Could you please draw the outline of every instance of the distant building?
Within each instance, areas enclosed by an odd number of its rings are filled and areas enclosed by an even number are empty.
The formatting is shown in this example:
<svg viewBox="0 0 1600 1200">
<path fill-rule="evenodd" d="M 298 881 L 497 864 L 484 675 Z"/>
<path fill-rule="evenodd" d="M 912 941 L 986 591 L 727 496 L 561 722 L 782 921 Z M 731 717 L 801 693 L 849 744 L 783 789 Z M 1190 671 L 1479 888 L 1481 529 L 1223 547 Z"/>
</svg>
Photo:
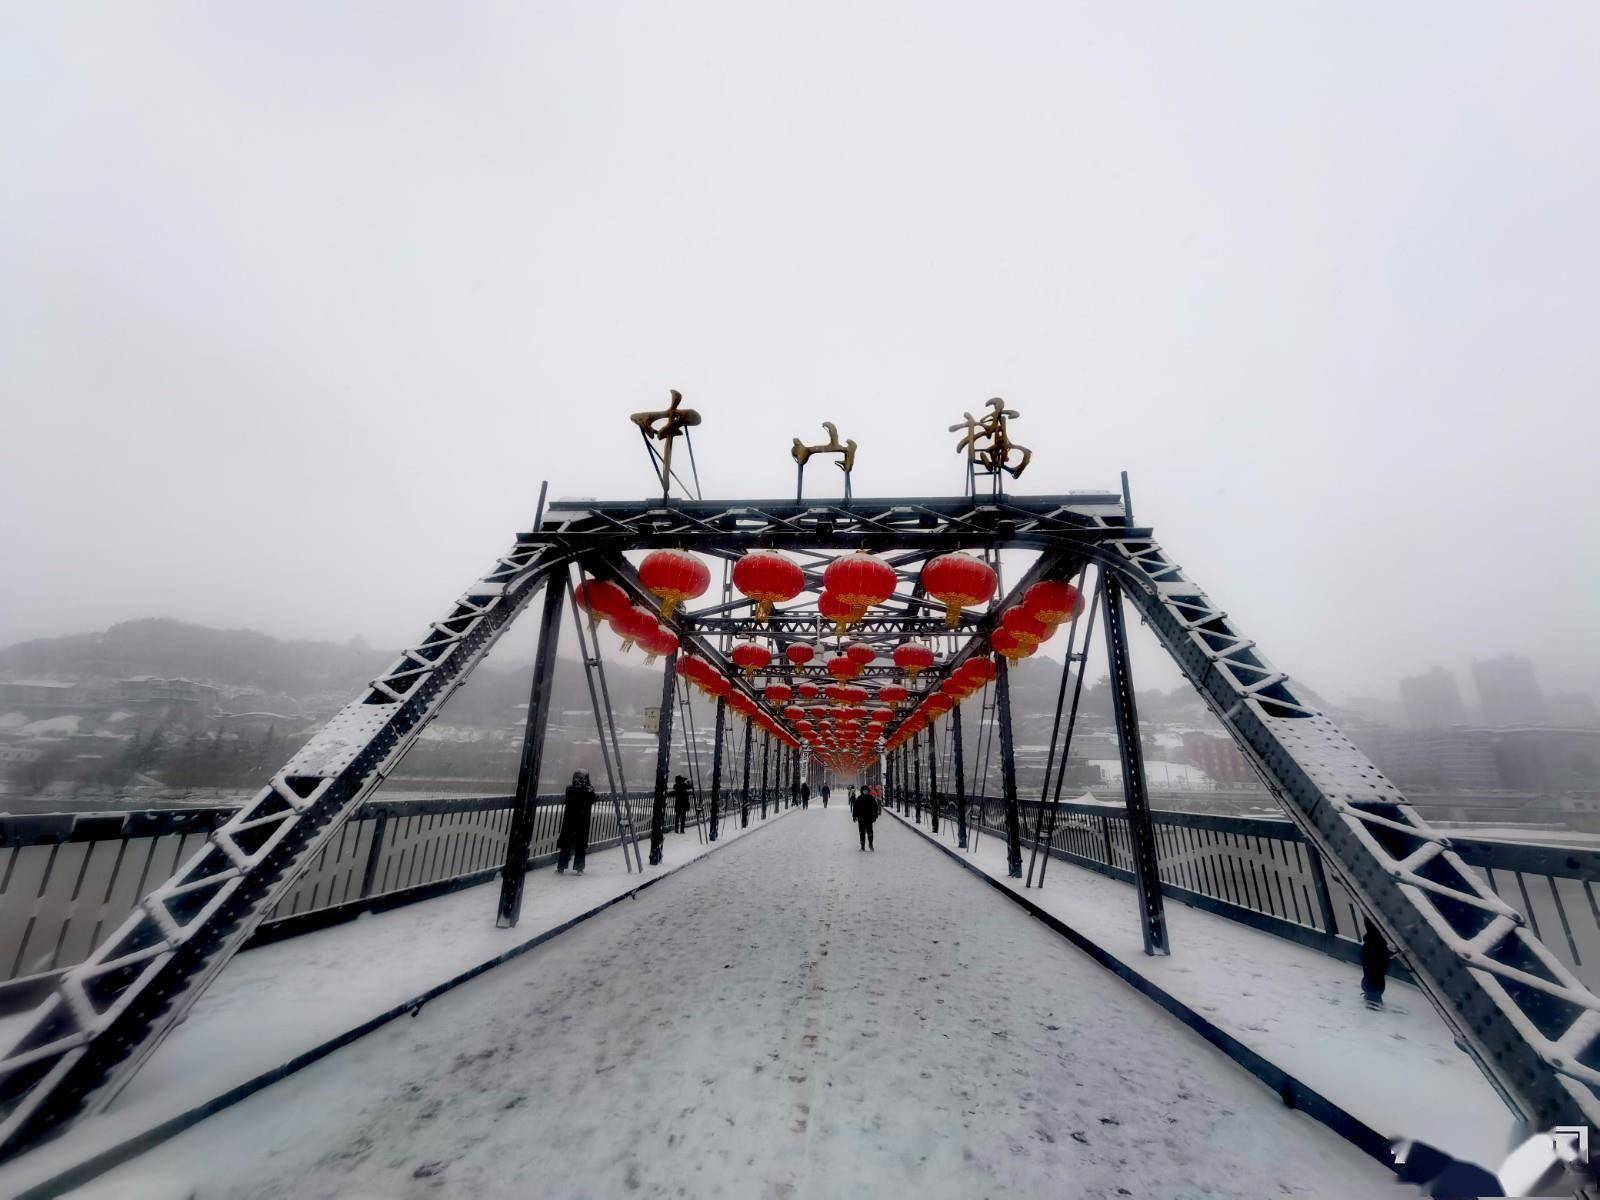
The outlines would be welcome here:
<svg viewBox="0 0 1600 1200">
<path fill-rule="evenodd" d="M 1452 729 L 1393 730 L 1374 727 L 1363 734 L 1359 743 L 1383 772 L 1400 787 L 1433 791 L 1503 790 L 1508 785 L 1503 781 L 1493 739 L 1488 730 L 1462 728 Z"/>
<path fill-rule="evenodd" d="M 1458 686 L 1453 675 L 1443 668 L 1437 666 L 1425 673 L 1401 679 L 1399 689 L 1408 722 L 1413 729 L 1445 729 L 1465 723 L 1466 717 Z"/>
<path fill-rule="evenodd" d="M 1254 780 L 1253 772 L 1243 755 L 1230 739 L 1191 731 L 1183 733 L 1183 748 L 1187 761 L 1200 768 L 1210 778 L 1222 783 L 1248 783 Z"/>
<path fill-rule="evenodd" d="M 1504 786 L 1514 789 L 1543 792 L 1600 791 L 1600 729 L 1523 727 L 1487 731 Z"/>
<path fill-rule="evenodd" d="M 1500 726 L 1524 724 L 1541 725 L 1549 722 L 1549 714 L 1531 662 L 1524 656 L 1506 655 L 1495 659 L 1475 660 L 1471 666 L 1485 725 Z"/>
<path fill-rule="evenodd" d="M 1593 696 L 1585 693 L 1568 693 L 1549 696 L 1547 700 L 1550 723 L 1554 726 L 1574 728 L 1600 728 L 1600 709 Z"/>
</svg>

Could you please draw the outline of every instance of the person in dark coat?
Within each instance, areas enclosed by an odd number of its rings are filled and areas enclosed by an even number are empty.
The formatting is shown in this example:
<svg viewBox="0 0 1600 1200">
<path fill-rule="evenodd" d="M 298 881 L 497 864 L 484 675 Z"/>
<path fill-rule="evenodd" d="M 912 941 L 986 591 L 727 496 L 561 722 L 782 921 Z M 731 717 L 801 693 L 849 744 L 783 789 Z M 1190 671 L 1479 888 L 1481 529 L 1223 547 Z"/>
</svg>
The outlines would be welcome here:
<svg viewBox="0 0 1600 1200">
<path fill-rule="evenodd" d="M 676 832 L 681 834 L 686 831 L 686 818 L 690 808 L 690 796 L 688 780 L 682 775 L 677 775 L 674 781 L 673 789 L 676 824 L 675 828 Z"/>
<path fill-rule="evenodd" d="M 880 808 L 876 798 L 869 787 L 863 787 L 858 794 L 851 788 L 851 814 L 857 825 L 861 844 L 861 850 L 875 849 L 873 838 L 873 826 L 879 814 Z"/>
<path fill-rule="evenodd" d="M 590 834 L 590 816 L 595 797 L 587 771 L 579 770 L 574 772 L 572 781 L 565 791 L 562 820 L 557 839 L 558 859 L 556 872 L 564 874 L 570 861 L 576 875 L 583 875 Z"/>
<path fill-rule="evenodd" d="M 824 810 L 828 807 L 829 800 L 831 793 L 831 787 L 826 783 L 822 783 L 820 790 Z"/>
<path fill-rule="evenodd" d="M 800 804 L 803 809 L 809 809 L 810 789 L 808 782 L 803 781 L 800 785 Z"/>
</svg>

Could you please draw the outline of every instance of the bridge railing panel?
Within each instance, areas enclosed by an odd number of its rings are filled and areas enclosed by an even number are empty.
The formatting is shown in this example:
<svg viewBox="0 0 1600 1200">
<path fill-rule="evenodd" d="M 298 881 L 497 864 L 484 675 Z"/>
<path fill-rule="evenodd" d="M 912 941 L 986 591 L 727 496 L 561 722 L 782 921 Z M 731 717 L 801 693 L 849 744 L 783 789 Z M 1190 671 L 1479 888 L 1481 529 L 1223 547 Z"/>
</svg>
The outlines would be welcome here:
<svg viewBox="0 0 1600 1200">
<path fill-rule="evenodd" d="M 1359 909 L 1336 875 L 1289 821 L 1271 818 L 1156 810 L 1152 813 L 1163 889 L 1175 899 L 1292 939 L 1347 960 L 1356 960 L 1364 923 Z M 1522 912 L 1542 941 L 1590 987 L 1600 986 L 1600 850 L 1459 836 L 1451 840 L 1466 862 L 1481 870 L 1499 896 Z M 1131 834 L 1125 812 L 1112 805 L 1062 803 L 1049 849 L 1052 856 L 1131 883 Z M 987 836 L 1005 838 L 1003 799 L 993 796 L 969 797 L 969 821 Z M 1026 859 L 1038 816 L 1038 801 L 1020 801 Z M 954 815 L 954 795 L 939 794 L 941 819 Z"/>
<path fill-rule="evenodd" d="M 85 958 L 154 886 L 171 875 L 233 811 L 227 807 L 0 817 L 0 1013 L 25 1006 L 57 972 Z M 258 929 L 257 940 L 269 941 L 329 924 L 371 907 L 391 907 L 485 880 L 502 867 L 509 827 L 511 796 L 369 801 L 332 838 Z M 548 793 L 537 798 L 530 865 L 555 855 L 563 797 Z M 610 796 L 600 796 L 591 814 L 591 853 L 617 846 L 620 829 Z M 639 838 L 648 840 L 652 795 L 633 792 L 627 800 Z"/>
</svg>

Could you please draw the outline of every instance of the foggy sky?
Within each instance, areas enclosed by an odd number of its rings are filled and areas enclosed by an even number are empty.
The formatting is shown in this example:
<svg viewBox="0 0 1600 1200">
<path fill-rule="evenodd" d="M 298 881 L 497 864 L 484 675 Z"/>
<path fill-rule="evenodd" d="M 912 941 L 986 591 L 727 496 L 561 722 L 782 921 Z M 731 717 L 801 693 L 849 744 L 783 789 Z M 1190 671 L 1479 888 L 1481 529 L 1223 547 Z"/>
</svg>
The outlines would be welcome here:
<svg viewBox="0 0 1600 1200">
<path fill-rule="evenodd" d="M 831 418 L 860 443 L 858 496 L 955 492 L 962 480 L 948 425 L 996 394 L 1023 410 L 1013 434 L 1037 453 L 1017 491 L 1110 487 L 1129 469 L 1139 517 L 1279 666 L 1326 695 L 1390 694 L 1399 675 L 1512 650 L 1533 656 L 1547 689 L 1600 688 L 1596 294 L 1600 258 L 1600 17 L 1594 4 L 1451 3 L 1432 4 L 329 5 L 9 5 L 0 49 L 0 644 L 158 614 L 285 635 L 411 643 L 531 520 L 540 478 L 558 495 L 641 497 L 650 482 L 629 411 L 658 405 L 675 386 L 705 415 L 695 443 L 708 496 L 783 496 L 793 484 L 787 443 Z"/>
</svg>

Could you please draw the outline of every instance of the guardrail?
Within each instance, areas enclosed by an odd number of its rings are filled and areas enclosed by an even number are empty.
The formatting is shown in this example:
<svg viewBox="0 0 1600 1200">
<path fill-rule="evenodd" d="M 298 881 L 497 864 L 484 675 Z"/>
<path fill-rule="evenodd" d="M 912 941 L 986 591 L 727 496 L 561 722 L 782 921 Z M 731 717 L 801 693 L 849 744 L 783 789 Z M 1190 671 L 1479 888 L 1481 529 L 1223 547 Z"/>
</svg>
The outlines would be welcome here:
<svg viewBox="0 0 1600 1200">
<path fill-rule="evenodd" d="M 66 968 L 84 959 L 151 889 L 171 875 L 234 810 L 225 807 L 99 813 L 0 816 L 0 1014 L 27 1006 Z M 372 800 L 360 807 L 257 929 L 252 946 L 480 883 L 493 877 L 502 865 L 510 819 L 510 795 L 422 800 Z M 529 868 L 554 861 L 562 796 L 548 793 L 537 798 Z M 619 843 L 617 817 L 608 795 L 598 798 L 591 817 L 591 854 Z M 648 841 L 652 793 L 635 792 L 627 798 L 642 844 Z"/>
<path fill-rule="evenodd" d="M 1156 810 L 1152 813 L 1164 896 L 1304 944 L 1356 963 L 1363 923 L 1358 909 L 1338 878 L 1289 820 Z M 1481 870 L 1497 894 L 1527 917 L 1536 935 L 1590 987 L 1600 987 L 1600 909 L 1593 886 L 1600 878 L 1600 849 L 1567 845 L 1539 845 L 1451 835 L 1451 845 L 1467 863 Z M 1132 860 L 1128 821 L 1121 807 L 1063 802 L 1050 848 L 1053 857 L 1132 883 Z M 1004 837 L 1004 802 L 998 797 L 969 798 L 969 821 L 976 835 Z M 1022 801 L 1024 859 L 1030 852 L 1040 802 Z M 954 797 L 940 794 L 941 834 L 953 835 Z"/>
</svg>

